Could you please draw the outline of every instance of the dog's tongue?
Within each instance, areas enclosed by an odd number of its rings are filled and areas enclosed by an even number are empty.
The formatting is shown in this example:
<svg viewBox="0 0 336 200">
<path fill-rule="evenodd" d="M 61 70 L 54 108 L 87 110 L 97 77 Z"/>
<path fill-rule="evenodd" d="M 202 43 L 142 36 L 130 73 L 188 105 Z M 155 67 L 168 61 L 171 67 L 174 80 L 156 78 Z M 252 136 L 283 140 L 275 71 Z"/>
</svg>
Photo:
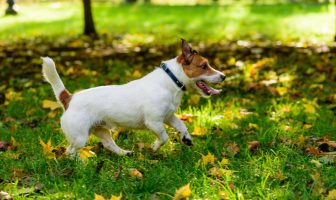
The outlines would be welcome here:
<svg viewBox="0 0 336 200">
<path fill-rule="evenodd" d="M 203 82 L 202 81 L 198 81 L 197 83 L 196 81 L 196 85 L 205 93 L 210 95 L 211 94 L 217 94 L 221 93 L 222 90 L 215 89 L 209 86 Z"/>
</svg>

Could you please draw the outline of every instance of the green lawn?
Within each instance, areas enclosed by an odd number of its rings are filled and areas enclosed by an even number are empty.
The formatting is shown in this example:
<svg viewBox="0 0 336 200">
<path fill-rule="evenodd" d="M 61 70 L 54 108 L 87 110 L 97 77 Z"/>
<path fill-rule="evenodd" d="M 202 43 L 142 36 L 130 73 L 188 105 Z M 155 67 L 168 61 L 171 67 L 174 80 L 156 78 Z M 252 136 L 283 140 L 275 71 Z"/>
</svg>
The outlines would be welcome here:
<svg viewBox="0 0 336 200">
<path fill-rule="evenodd" d="M 315 48 L 301 49 L 282 47 L 263 48 L 261 54 L 247 53 L 252 50 L 232 43 L 227 50 L 219 50 L 220 46 L 208 46 L 203 51 L 213 65 L 226 73 L 228 77 L 224 84 L 216 86 L 224 89 L 221 95 L 199 101 L 193 92 L 188 92 L 178 113 L 194 114 L 193 122 L 186 122 L 191 133 L 203 127 L 202 136 L 193 136 L 195 144 L 194 148 L 188 148 L 179 142 L 178 136 L 174 130 L 168 129 L 170 140 L 157 153 L 137 148 L 141 142 L 148 146 L 155 138 L 151 132 L 127 130 L 121 133 L 116 141 L 121 147 L 136 151 L 133 157 L 119 157 L 101 148 L 96 137 L 91 137 L 88 145 L 97 153 L 97 157 L 90 158 L 85 164 L 62 156 L 56 160 L 49 159 L 44 154 L 39 140 L 46 142 L 50 139 L 53 147 L 59 152 L 68 145 L 60 130 L 59 121 L 62 110 L 51 111 L 42 107 L 44 100 L 54 100 L 50 86 L 42 81 L 38 56 L 48 54 L 55 58 L 58 68 L 67 87 L 71 91 L 106 84 L 120 84 L 144 75 L 162 60 L 175 55 L 174 51 L 164 52 L 174 47 L 166 47 L 155 52 L 150 48 L 134 53 L 112 53 L 108 56 L 100 57 L 97 53 L 71 49 L 73 44 L 88 45 L 79 39 L 58 44 L 32 44 L 24 46 L 16 45 L 1 51 L 7 59 L 2 60 L 1 80 L 2 78 L 0 117 L 0 141 L 11 141 L 12 136 L 16 141 L 17 149 L 0 152 L 0 189 L 14 195 L 15 199 L 35 198 L 54 199 L 75 198 L 92 199 L 96 193 L 107 197 L 121 193 L 127 199 L 170 199 L 178 188 L 189 183 L 192 191 L 192 198 L 200 198 L 219 199 L 223 195 L 235 199 L 251 198 L 272 199 L 317 199 L 325 196 L 336 187 L 335 180 L 335 164 L 327 164 L 318 153 L 319 141 L 335 140 L 336 123 L 335 118 L 335 68 L 336 61 L 328 52 L 317 54 Z M 210 152 L 218 159 L 215 163 L 204 165 L 200 160 Z M 144 174 L 142 180 L 129 176 L 129 170 L 136 168 Z M 260 141 L 260 147 L 252 151 L 247 148 L 250 141 Z M 108 49 L 110 45 L 103 47 L 100 42 L 88 46 L 92 49 Z M 223 166 L 219 163 L 224 158 L 230 162 Z M 14 51 L 18 55 L 15 60 L 10 58 Z M 115 179 L 119 166 L 123 167 L 120 173 Z M 236 154 L 235 143 L 241 151 Z M 21 66 L 22 70 L 12 70 L 17 66 Z M 101 41 L 106 45 L 111 41 Z M 314 52 L 309 57 L 306 52 Z M 96 171 L 103 162 L 102 169 Z M 336 151 L 329 146 L 329 151 Z M 231 171 L 219 171 L 225 169 Z"/>
<path fill-rule="evenodd" d="M 97 28 L 100 34 L 121 35 L 142 43 L 165 41 L 167 43 L 174 43 L 179 37 L 191 38 L 196 41 L 211 42 L 244 39 L 262 40 L 269 39 L 287 42 L 295 41 L 326 42 L 331 42 L 333 38 L 334 24 L 333 9 L 332 5 L 306 4 L 253 5 L 235 4 L 223 6 L 153 6 L 149 5 L 119 6 L 108 3 L 94 3 L 94 15 Z M 21 37 L 28 38 L 41 35 L 49 37 L 57 36 L 72 37 L 82 32 L 82 6 L 78 3 L 40 3 L 36 4 L 20 4 L 20 15 L 13 17 L 0 17 L 0 38 L 4 39 Z"/>
</svg>

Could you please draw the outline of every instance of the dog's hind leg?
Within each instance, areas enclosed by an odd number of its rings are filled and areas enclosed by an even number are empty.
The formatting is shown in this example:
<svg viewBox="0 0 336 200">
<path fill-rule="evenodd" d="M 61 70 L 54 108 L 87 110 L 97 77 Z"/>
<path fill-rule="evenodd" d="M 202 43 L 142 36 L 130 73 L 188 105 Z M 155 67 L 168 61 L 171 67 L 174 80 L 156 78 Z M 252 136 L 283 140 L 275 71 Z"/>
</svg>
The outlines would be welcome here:
<svg viewBox="0 0 336 200">
<path fill-rule="evenodd" d="M 168 133 L 167 135 L 166 131 L 163 126 L 163 123 L 159 121 L 150 121 L 146 122 L 146 127 L 151 130 L 156 134 L 157 138 L 153 144 L 152 143 L 152 147 L 153 151 L 157 151 L 168 139 Z"/>
<path fill-rule="evenodd" d="M 132 153 L 132 151 L 125 150 L 119 147 L 112 138 L 111 135 L 111 131 L 106 128 L 99 126 L 97 127 L 95 127 L 92 131 L 93 134 L 101 139 L 102 143 L 104 146 L 104 147 L 113 152 L 119 155 L 131 155 Z"/>
</svg>

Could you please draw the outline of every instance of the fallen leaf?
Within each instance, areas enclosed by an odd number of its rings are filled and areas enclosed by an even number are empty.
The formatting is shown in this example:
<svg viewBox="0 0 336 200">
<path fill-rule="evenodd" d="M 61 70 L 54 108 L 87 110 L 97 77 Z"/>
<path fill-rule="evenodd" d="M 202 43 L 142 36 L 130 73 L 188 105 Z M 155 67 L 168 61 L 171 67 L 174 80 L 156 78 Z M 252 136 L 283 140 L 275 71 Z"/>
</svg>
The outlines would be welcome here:
<svg viewBox="0 0 336 200">
<path fill-rule="evenodd" d="M 122 169 L 122 165 L 119 165 L 117 171 L 114 173 L 113 178 L 115 180 L 117 180 L 119 177 L 121 173 Z"/>
<path fill-rule="evenodd" d="M 260 142 L 258 141 L 252 141 L 248 142 L 248 147 L 249 151 L 253 151 L 258 148 L 259 148 L 260 144 Z"/>
<path fill-rule="evenodd" d="M 328 196 L 325 198 L 328 200 L 336 200 L 336 189 L 332 189 L 334 190 L 330 190 L 328 193 Z"/>
<path fill-rule="evenodd" d="M 259 129 L 259 126 L 257 124 L 249 123 L 248 127 L 249 125 L 249 129 Z"/>
<path fill-rule="evenodd" d="M 226 200 L 230 199 L 230 197 L 229 193 L 228 193 L 224 191 L 219 191 L 218 196 L 221 198 L 219 199 Z"/>
<path fill-rule="evenodd" d="M 130 173 L 129 174 L 131 177 L 140 178 L 140 179 L 144 177 L 143 176 L 141 172 L 136 169 L 130 169 Z"/>
<path fill-rule="evenodd" d="M 53 111 L 53 110 L 57 110 L 56 109 L 61 107 L 59 103 L 54 101 L 46 100 L 45 99 L 42 103 L 42 107 L 45 108 L 49 109 Z"/>
<path fill-rule="evenodd" d="M 314 182 L 313 189 L 313 193 L 320 195 L 321 194 L 325 191 L 324 184 L 321 176 L 320 173 L 319 173 L 315 170 L 314 170 L 311 175 L 312 178 Z"/>
<path fill-rule="evenodd" d="M 314 159 L 310 161 L 312 163 L 318 168 L 322 167 L 322 165 L 318 160 L 314 160 Z"/>
<path fill-rule="evenodd" d="M 313 155 L 318 156 L 322 155 L 321 154 L 320 150 L 318 148 L 314 147 L 309 147 L 305 149 L 306 152 Z"/>
<path fill-rule="evenodd" d="M 209 164 L 214 164 L 215 160 L 215 156 L 209 152 L 208 153 L 205 157 L 205 155 L 202 155 L 202 164 L 206 165 Z"/>
<path fill-rule="evenodd" d="M 279 174 L 276 174 L 275 178 L 280 181 L 282 181 L 286 178 L 285 177 L 282 173 L 277 173 Z"/>
<path fill-rule="evenodd" d="M 286 87 L 277 87 L 276 90 L 279 95 L 282 96 L 286 94 L 288 90 Z"/>
<path fill-rule="evenodd" d="M 195 127 L 193 132 L 192 133 L 193 136 L 202 136 L 206 135 L 206 134 L 208 130 L 207 128 Z"/>
<path fill-rule="evenodd" d="M 46 155 L 48 159 L 55 159 L 56 157 L 54 153 L 53 152 L 52 153 L 53 149 L 51 145 L 51 139 L 49 139 L 47 143 L 44 143 L 42 139 L 40 139 L 40 144 L 42 145 L 44 154 Z"/>
<path fill-rule="evenodd" d="M 177 115 L 177 116 L 180 120 L 185 121 L 192 122 L 194 117 L 194 115 L 192 114 L 188 114 L 182 113 L 184 114 Z"/>
<path fill-rule="evenodd" d="M 224 176 L 228 177 L 232 176 L 233 172 L 232 170 L 223 169 L 218 167 L 213 167 L 208 171 L 209 175 L 214 176 L 219 178 Z"/>
<path fill-rule="evenodd" d="M 237 144 L 235 143 L 230 143 L 227 148 L 227 151 L 233 156 L 240 152 L 240 150 Z"/>
<path fill-rule="evenodd" d="M 285 125 L 284 130 L 286 131 L 290 131 L 291 128 L 289 127 L 291 126 Z"/>
<path fill-rule="evenodd" d="M 229 164 L 229 160 L 225 158 L 224 157 L 220 163 L 221 166 L 225 166 Z"/>
<path fill-rule="evenodd" d="M 309 113 L 307 114 L 312 114 L 316 113 L 316 109 L 315 106 L 309 103 L 306 103 L 302 106 L 304 106 L 304 112 Z"/>
<path fill-rule="evenodd" d="M 191 195 L 190 184 L 188 184 L 184 186 L 177 190 L 175 195 L 173 199 L 175 200 L 179 200 L 188 198 Z"/>
<path fill-rule="evenodd" d="M 301 134 L 299 137 L 299 142 L 297 143 L 303 145 L 305 141 L 305 137 Z"/>
<path fill-rule="evenodd" d="M 96 194 L 95 195 L 94 200 L 105 200 L 105 198 L 103 196 Z"/>
<path fill-rule="evenodd" d="M 139 70 L 135 70 L 132 75 L 132 78 L 137 79 L 141 78 L 142 74 Z"/>
<path fill-rule="evenodd" d="M 111 200 L 121 200 L 122 198 L 122 193 L 120 192 L 119 196 L 116 196 L 112 195 L 110 199 Z"/>
<path fill-rule="evenodd" d="M 311 124 L 304 124 L 303 127 L 303 129 L 307 130 L 313 127 L 312 126 Z"/>
<path fill-rule="evenodd" d="M 94 157 L 97 155 L 89 149 L 93 148 L 91 147 L 84 147 L 80 149 L 79 148 L 78 153 L 79 157 L 84 161 L 87 161 L 90 157 Z"/>
<path fill-rule="evenodd" d="M 11 142 L 1 141 L 0 142 L 0 151 L 5 151 L 9 149 L 11 149 L 9 148 L 13 145 L 12 144 Z"/>
<path fill-rule="evenodd" d="M 3 200 L 12 200 L 13 199 L 11 195 L 6 192 L 2 191 L 0 191 L 0 199 Z"/>
</svg>

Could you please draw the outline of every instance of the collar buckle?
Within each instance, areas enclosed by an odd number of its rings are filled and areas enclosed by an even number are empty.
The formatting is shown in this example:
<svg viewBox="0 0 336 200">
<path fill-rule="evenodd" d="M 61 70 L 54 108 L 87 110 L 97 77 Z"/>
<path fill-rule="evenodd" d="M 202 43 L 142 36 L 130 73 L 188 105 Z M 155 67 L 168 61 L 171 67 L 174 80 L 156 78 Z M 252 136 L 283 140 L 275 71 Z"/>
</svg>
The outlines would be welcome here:
<svg viewBox="0 0 336 200">
<path fill-rule="evenodd" d="M 178 79 L 167 66 L 165 63 L 161 63 L 160 67 L 164 70 L 167 74 L 177 86 L 179 88 L 183 91 L 186 91 L 186 88 L 183 82 L 179 81 Z"/>
</svg>

